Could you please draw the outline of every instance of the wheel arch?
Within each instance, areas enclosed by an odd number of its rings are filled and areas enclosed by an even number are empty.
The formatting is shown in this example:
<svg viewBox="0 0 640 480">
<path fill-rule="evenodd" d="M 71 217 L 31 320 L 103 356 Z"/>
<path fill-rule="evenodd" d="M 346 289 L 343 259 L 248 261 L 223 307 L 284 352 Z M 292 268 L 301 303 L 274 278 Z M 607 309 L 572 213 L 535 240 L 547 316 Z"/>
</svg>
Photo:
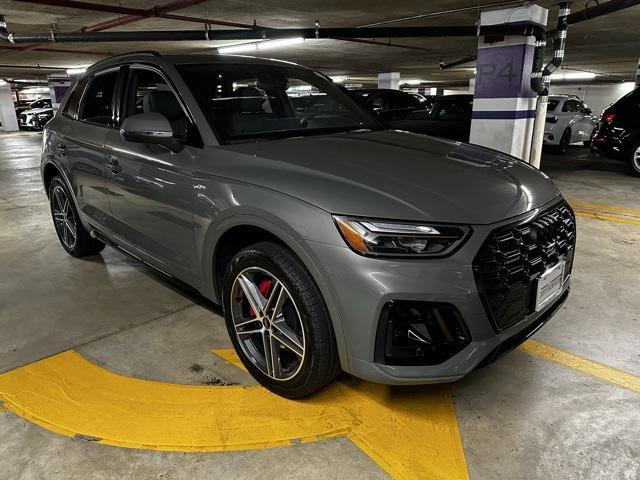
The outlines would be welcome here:
<svg viewBox="0 0 640 480">
<path fill-rule="evenodd" d="M 301 262 L 316 284 L 319 290 L 329 314 L 336 340 L 341 365 L 344 370 L 349 371 L 347 346 L 338 309 L 333 299 L 330 288 L 313 258 L 313 254 L 303 247 L 303 238 L 293 228 L 289 227 L 286 223 L 252 214 L 243 213 L 228 217 L 217 225 L 211 227 L 208 233 L 206 243 L 209 247 L 204 248 L 205 255 L 203 260 L 205 266 L 204 285 L 201 293 L 218 304 L 222 304 L 222 299 L 220 294 L 222 277 L 226 268 L 225 260 L 230 260 L 233 255 L 245 247 L 261 241 L 271 241 L 285 247 Z"/>
</svg>

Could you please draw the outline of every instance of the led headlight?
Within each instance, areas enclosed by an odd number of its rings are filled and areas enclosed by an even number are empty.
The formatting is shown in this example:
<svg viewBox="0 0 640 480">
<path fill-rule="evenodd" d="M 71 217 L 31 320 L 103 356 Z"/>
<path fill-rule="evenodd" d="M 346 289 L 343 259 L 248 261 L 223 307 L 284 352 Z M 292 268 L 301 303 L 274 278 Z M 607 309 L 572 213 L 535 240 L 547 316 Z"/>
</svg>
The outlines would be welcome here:
<svg viewBox="0 0 640 480">
<path fill-rule="evenodd" d="M 466 239 L 470 232 L 470 227 L 464 226 L 420 223 L 422 222 L 401 222 L 341 216 L 333 216 L 338 228 L 347 244 L 358 253 L 374 256 L 405 256 L 428 257 L 444 257 L 454 252 Z"/>
</svg>

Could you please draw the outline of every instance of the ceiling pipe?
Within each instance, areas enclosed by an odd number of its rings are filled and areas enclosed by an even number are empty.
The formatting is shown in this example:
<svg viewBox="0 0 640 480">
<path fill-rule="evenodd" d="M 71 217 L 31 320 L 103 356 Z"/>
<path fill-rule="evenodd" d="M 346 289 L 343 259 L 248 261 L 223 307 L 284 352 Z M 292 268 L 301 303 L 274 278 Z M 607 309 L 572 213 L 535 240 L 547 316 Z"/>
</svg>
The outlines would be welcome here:
<svg viewBox="0 0 640 480">
<path fill-rule="evenodd" d="M 445 70 L 451 68 L 474 61 L 477 59 L 477 54 L 472 54 L 474 55 L 469 55 L 458 60 L 453 61 L 448 63 L 446 63 L 443 61 L 440 62 L 439 66 L 441 70 Z"/>
<path fill-rule="evenodd" d="M 356 28 L 259 28 L 248 30 L 215 30 L 208 28 L 200 30 L 140 31 L 114 32 L 43 32 L 19 34 L 7 32 L 4 16 L 0 15 L 0 39 L 13 43 L 56 42 L 106 42 L 129 41 L 189 41 L 216 40 L 220 41 L 235 40 L 254 40 L 275 39 L 295 37 L 311 38 L 334 38 L 338 37 L 355 38 L 363 36 L 363 30 Z M 373 38 L 465 36 L 476 36 L 476 26 L 460 26 L 444 27 L 430 26 L 428 27 L 385 27 L 366 29 L 366 36 Z"/>
<path fill-rule="evenodd" d="M 401 48 L 415 50 L 423 51 L 433 53 L 438 53 L 437 51 L 428 48 L 410 45 L 406 45 L 389 42 L 384 42 L 365 39 L 353 38 L 336 37 L 335 40 L 365 44 L 379 46 L 383 46 Z"/>
<path fill-rule="evenodd" d="M 561 64 L 564 58 L 566 39 L 568 27 L 568 17 L 570 13 L 571 2 L 565 1 L 560 3 L 557 22 L 557 26 L 554 37 L 554 52 L 552 60 L 545 66 L 542 72 L 536 71 L 532 72 L 531 79 L 531 84 L 538 96 L 536 107 L 536 112 L 533 129 L 529 163 L 536 168 L 540 168 L 542 150 L 546 120 L 548 97 L 548 90 L 550 83 L 551 75 Z"/>
</svg>

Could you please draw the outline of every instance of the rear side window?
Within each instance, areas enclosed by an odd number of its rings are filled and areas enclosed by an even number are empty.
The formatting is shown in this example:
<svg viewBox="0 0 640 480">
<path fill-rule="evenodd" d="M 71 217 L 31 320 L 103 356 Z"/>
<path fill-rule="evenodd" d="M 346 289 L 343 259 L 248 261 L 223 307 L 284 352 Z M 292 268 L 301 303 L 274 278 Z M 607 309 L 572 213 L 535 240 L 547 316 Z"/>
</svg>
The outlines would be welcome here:
<svg viewBox="0 0 640 480">
<path fill-rule="evenodd" d="M 77 82 L 73 90 L 65 108 L 64 113 L 68 116 L 72 118 L 77 118 L 80 100 L 83 92 L 86 86 L 88 79 L 84 78 Z"/>
<path fill-rule="evenodd" d="M 389 101 L 389 108 L 391 109 L 414 108 L 418 107 L 420 104 L 419 100 L 408 94 L 399 93 L 391 93 Z"/>
<path fill-rule="evenodd" d="M 576 100 L 566 100 L 562 109 L 563 112 L 572 112 L 570 113 L 579 112 L 581 109 L 581 102 L 580 102 Z"/>
<path fill-rule="evenodd" d="M 559 103 L 559 101 L 554 99 L 550 99 L 548 102 L 547 110 L 551 112 L 556 110 L 557 107 Z"/>
<path fill-rule="evenodd" d="M 112 102 L 116 83 L 118 76 L 118 71 L 111 71 L 107 73 L 97 75 L 93 77 L 84 96 L 80 115 L 79 119 L 94 123 L 104 125 L 111 125 L 113 112 L 112 107 Z"/>
</svg>

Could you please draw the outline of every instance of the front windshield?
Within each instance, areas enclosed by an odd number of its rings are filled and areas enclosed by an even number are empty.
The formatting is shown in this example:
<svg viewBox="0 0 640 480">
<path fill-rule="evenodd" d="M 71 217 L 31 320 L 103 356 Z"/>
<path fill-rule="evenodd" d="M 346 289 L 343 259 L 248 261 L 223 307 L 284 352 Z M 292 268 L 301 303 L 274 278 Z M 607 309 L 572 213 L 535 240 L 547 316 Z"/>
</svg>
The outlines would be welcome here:
<svg viewBox="0 0 640 480">
<path fill-rule="evenodd" d="M 177 66 L 179 70 L 217 134 L 226 142 L 249 140 L 259 138 L 277 138 L 380 128 L 376 121 L 358 107 L 337 87 L 318 73 L 298 67 L 258 64 L 191 64 Z"/>
</svg>

